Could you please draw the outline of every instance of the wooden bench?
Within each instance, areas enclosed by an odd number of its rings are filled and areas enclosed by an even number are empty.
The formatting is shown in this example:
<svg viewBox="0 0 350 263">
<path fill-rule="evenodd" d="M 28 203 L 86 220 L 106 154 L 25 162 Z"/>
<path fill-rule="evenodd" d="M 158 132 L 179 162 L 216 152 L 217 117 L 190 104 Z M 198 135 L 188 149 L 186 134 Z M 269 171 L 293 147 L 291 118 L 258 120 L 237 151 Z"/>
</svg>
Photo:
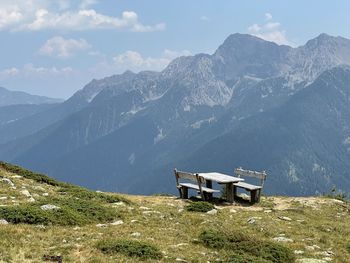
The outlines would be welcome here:
<svg viewBox="0 0 350 263">
<path fill-rule="evenodd" d="M 265 182 L 267 175 L 265 171 L 261 172 L 252 171 L 248 170 L 245 170 L 240 167 L 235 169 L 234 172 L 237 177 L 245 176 L 260 179 L 260 185 L 255 185 L 244 182 L 242 182 L 234 183 L 234 196 L 237 196 L 237 188 L 242 188 L 250 192 L 250 199 L 251 203 L 255 203 L 260 201 L 261 192 Z"/>
<path fill-rule="evenodd" d="M 195 190 L 200 193 L 201 196 L 203 200 L 208 200 L 212 198 L 213 193 L 220 192 L 219 190 L 212 189 L 201 185 L 205 183 L 205 179 L 197 174 L 195 174 L 187 172 L 179 171 L 175 169 L 174 172 L 176 180 L 177 189 L 179 190 L 180 198 L 187 199 L 188 199 L 188 189 L 192 189 Z M 193 183 L 179 182 L 183 179 L 184 179 L 196 182 L 195 184 Z"/>
</svg>

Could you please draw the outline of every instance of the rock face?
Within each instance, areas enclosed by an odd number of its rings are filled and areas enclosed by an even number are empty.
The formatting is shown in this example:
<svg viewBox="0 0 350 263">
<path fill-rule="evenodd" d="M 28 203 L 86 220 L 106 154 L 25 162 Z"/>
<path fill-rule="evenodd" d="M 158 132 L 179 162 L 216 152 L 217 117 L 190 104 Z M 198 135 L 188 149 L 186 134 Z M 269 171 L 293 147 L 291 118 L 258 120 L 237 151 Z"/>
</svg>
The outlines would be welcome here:
<svg viewBox="0 0 350 263">
<path fill-rule="evenodd" d="M 350 40 L 323 34 L 297 48 L 282 46 L 249 35 L 235 34 L 228 37 L 213 55 L 202 54 L 174 59 L 163 72 L 141 72 L 137 74 L 130 72 L 92 81 L 66 101 L 53 109 L 0 129 L 0 139 L 9 143 L 0 148 L 0 158 L 12 161 L 33 169 L 51 174 L 60 179 L 99 189 L 137 193 L 175 192 L 170 172 L 175 167 L 190 170 L 217 170 L 231 173 L 235 166 L 245 166 L 251 169 L 267 170 L 269 175 L 265 191 L 276 194 L 314 194 L 318 192 L 327 192 L 333 184 L 347 190 L 350 186 L 350 180 L 344 172 L 350 168 L 350 140 L 348 92 L 350 71 L 346 64 L 350 64 Z M 8 142 L 12 139 L 21 137 L 19 127 L 27 127 L 38 120 L 46 119 L 35 127 L 27 128 L 25 132 L 32 136 Z"/>
</svg>

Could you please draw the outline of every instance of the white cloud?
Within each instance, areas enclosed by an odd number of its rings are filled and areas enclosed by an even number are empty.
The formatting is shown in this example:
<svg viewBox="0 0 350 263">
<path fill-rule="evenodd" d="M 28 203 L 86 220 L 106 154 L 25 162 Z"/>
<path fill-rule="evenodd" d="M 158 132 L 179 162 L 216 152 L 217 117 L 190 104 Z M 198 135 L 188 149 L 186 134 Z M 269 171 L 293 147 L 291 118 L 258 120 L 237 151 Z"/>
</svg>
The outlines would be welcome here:
<svg viewBox="0 0 350 263">
<path fill-rule="evenodd" d="M 21 68 L 18 68 L 14 67 L 6 69 L 0 71 L 0 80 L 4 80 L 14 78 L 43 78 L 57 76 L 69 76 L 74 73 L 74 70 L 70 67 L 64 67 L 60 68 L 54 67 L 37 67 L 30 63 L 25 65 Z"/>
<path fill-rule="evenodd" d="M 265 20 L 268 21 L 273 19 L 273 18 L 271 13 L 265 13 Z"/>
<path fill-rule="evenodd" d="M 117 70 L 121 72 L 127 70 L 131 70 L 137 72 L 144 70 L 151 70 L 160 71 L 164 69 L 173 59 L 180 56 L 184 56 L 191 55 L 191 52 L 187 50 L 180 51 L 176 51 L 165 49 L 160 57 L 143 57 L 139 52 L 129 50 L 124 53 L 118 55 L 113 58 L 114 66 Z"/>
<path fill-rule="evenodd" d="M 273 21 L 273 17 L 270 13 L 266 13 L 265 16 L 265 23 L 261 24 L 262 25 L 256 24 L 256 23 L 248 27 L 248 33 L 249 33 L 265 40 L 274 42 L 281 45 L 294 45 L 287 39 L 286 32 L 286 31 L 281 28 L 281 24 L 278 22 Z"/>
<path fill-rule="evenodd" d="M 89 43 L 84 39 L 66 39 L 60 36 L 55 36 L 55 37 L 48 39 L 43 46 L 39 49 L 39 54 L 43 55 L 56 57 L 61 58 L 68 58 L 70 57 L 76 52 L 89 49 L 91 47 Z"/>
<path fill-rule="evenodd" d="M 1 80 L 13 77 L 14 76 L 18 75 L 19 71 L 17 68 L 13 67 L 11 68 L 5 69 L 1 71 L 0 72 L 0 80 Z"/>
<path fill-rule="evenodd" d="M 126 30 L 136 32 L 148 32 L 164 30 L 166 26 L 163 22 L 153 25 L 146 25 L 140 22 L 138 14 L 133 11 L 124 11 L 120 17 L 104 15 L 89 7 L 98 2 L 94 0 L 81 0 L 77 8 L 72 7 L 70 1 L 64 0 L 55 1 L 41 0 L 29 0 L 25 1 L 15 0 L 11 1 L 7 0 L 2 0 L 0 4 L 0 30 L 8 30 L 15 31 L 22 30 L 35 31 L 48 29 L 57 30 L 81 30 L 104 29 L 111 29 Z"/>
</svg>

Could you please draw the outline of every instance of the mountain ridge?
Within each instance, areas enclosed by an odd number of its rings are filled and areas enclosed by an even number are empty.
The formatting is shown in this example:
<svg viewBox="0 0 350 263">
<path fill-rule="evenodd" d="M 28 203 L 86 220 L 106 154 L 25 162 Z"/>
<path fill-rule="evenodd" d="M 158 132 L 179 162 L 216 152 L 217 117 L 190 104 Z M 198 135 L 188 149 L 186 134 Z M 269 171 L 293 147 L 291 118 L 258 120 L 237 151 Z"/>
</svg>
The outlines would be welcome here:
<svg viewBox="0 0 350 263">
<path fill-rule="evenodd" d="M 91 177 L 91 183 L 98 177 L 97 170 L 86 171 L 83 165 L 94 160 L 104 165 L 103 172 L 116 185 L 110 186 L 133 192 L 150 176 L 163 180 L 166 185 L 163 189 L 170 189 L 170 181 L 165 178 L 174 166 L 181 165 L 179 156 L 189 157 L 202 147 L 220 137 L 233 132 L 247 119 L 263 116 L 265 112 L 277 110 L 299 93 L 309 88 L 323 73 L 343 64 L 350 64 L 348 57 L 342 55 L 346 49 L 350 51 L 350 40 L 322 35 L 297 48 L 282 46 L 249 35 L 235 34 L 228 37 L 213 55 L 202 54 L 178 58 L 173 61 L 161 72 L 143 72 L 137 73 L 127 72 L 91 82 L 65 102 L 56 108 L 65 113 L 54 118 L 52 114 L 45 113 L 50 121 L 33 130 L 28 138 L 30 147 L 24 151 L 12 151 L 17 147 L 15 142 L 7 141 L 8 149 L 0 150 L 0 156 L 5 159 L 12 150 L 11 161 L 66 179 L 80 178 L 77 174 L 83 171 L 84 175 Z M 137 144 L 129 149 L 117 135 L 121 129 L 142 137 L 142 132 L 145 127 L 153 127 L 149 131 L 142 152 Z M 61 161 L 71 159 L 73 164 L 78 155 L 86 156 L 89 151 L 89 159 L 77 161 L 79 167 L 69 168 L 60 166 Z M 117 174 L 118 166 L 113 165 L 113 145 L 117 151 L 126 153 L 117 160 L 123 173 Z M 111 148 L 108 154 L 102 152 L 94 155 L 94 147 L 103 147 Z M 187 169 L 202 169 L 206 167 L 202 162 L 197 165 L 187 165 Z M 228 161 L 220 168 L 228 172 L 234 168 Z M 308 193 L 294 185 L 291 194 Z M 323 191 L 332 184 L 327 182 L 318 190 Z M 275 180 L 269 191 L 277 193 Z M 236 157 L 241 163 L 254 164 Z M 256 128 L 253 137 L 259 137 L 259 132 Z M 283 172 L 292 168 L 282 165 Z M 142 191 L 149 193 L 153 190 L 143 188 Z M 45 134 L 45 138 L 37 140 L 41 134 Z M 348 158 L 347 153 L 342 152 L 344 159 Z M 118 180 L 126 183 L 117 186 Z M 308 154 L 313 150 L 307 149 L 304 154 Z M 347 79 L 347 74 L 338 76 Z M 294 136 L 285 132 L 284 136 Z M 127 141 L 133 138 L 122 137 Z M 181 154 L 181 148 L 187 150 Z M 213 161 L 220 163 L 220 158 Z M 340 110 L 347 111 L 346 106 Z M 84 184 L 83 178 L 78 182 Z M 3 134 L 8 131 L 4 127 Z M 249 154 L 244 156 L 249 160 Z M 66 109 L 70 104 L 71 110 Z M 237 155 L 230 152 L 232 157 Z M 334 41 L 340 44 L 333 45 Z M 53 149 L 52 155 L 48 154 Z"/>
</svg>

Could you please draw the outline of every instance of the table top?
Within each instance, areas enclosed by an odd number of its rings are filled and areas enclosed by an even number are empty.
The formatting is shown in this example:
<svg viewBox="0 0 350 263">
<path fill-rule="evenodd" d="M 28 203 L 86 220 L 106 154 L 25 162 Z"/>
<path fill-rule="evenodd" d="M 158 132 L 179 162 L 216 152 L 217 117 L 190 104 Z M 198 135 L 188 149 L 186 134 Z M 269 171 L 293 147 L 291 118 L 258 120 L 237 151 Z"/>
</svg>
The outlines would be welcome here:
<svg viewBox="0 0 350 263">
<path fill-rule="evenodd" d="M 217 181 L 215 182 L 222 183 L 235 183 L 239 182 L 244 181 L 244 179 L 237 177 L 232 176 L 216 172 L 210 172 L 208 173 L 198 173 L 198 175 L 202 177 L 206 180 Z"/>
</svg>

